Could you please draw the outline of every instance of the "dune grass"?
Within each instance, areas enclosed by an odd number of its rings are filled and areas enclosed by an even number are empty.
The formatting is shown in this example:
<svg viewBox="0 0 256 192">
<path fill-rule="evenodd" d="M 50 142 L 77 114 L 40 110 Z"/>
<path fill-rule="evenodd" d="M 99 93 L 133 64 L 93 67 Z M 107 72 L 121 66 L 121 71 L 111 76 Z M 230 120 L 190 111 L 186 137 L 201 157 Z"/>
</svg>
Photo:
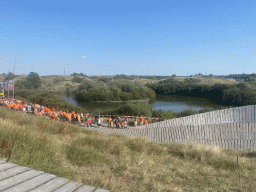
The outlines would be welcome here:
<svg viewBox="0 0 256 192">
<path fill-rule="evenodd" d="M 11 111 L 0 106 L 0 158 L 6 161 L 49 173 L 75 181 L 89 185 L 106 189 L 113 191 L 168 191 L 254 191 L 256 187 L 255 176 L 256 161 L 254 152 L 243 152 L 231 150 L 224 150 L 217 147 L 204 146 L 195 143 L 181 144 L 174 143 L 164 144 L 159 144 L 149 141 L 145 138 L 129 138 L 118 134 L 104 135 L 96 131 L 86 130 L 81 127 L 34 116 Z M 237 165 L 237 154 L 239 157 L 239 162 Z"/>
</svg>

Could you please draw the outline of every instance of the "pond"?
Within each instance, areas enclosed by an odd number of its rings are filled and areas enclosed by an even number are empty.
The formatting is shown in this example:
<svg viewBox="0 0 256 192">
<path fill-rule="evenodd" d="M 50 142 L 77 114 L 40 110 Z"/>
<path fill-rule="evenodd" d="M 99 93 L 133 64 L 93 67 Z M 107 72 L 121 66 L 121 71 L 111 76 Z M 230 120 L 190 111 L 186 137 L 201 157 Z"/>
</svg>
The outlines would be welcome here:
<svg viewBox="0 0 256 192">
<path fill-rule="evenodd" d="M 159 109 L 166 111 L 171 110 L 174 112 L 181 112 L 181 111 L 189 109 L 190 107 L 194 110 L 201 110 L 205 108 L 205 107 L 209 107 L 211 109 L 217 110 L 221 108 L 222 107 L 221 105 L 217 105 L 212 103 L 206 99 L 191 97 L 179 96 L 176 95 L 172 96 L 157 96 L 156 99 L 148 101 L 140 101 L 143 102 L 149 102 L 153 110 L 161 110 Z M 74 105 L 85 109 L 90 113 L 94 112 L 95 110 L 103 112 L 107 110 L 113 109 L 113 110 L 118 108 L 125 104 L 124 102 L 94 102 L 86 103 L 78 102 L 73 98 L 74 96 L 73 95 L 67 96 L 63 94 L 58 96 L 62 97 L 61 98 L 70 103 Z"/>
</svg>

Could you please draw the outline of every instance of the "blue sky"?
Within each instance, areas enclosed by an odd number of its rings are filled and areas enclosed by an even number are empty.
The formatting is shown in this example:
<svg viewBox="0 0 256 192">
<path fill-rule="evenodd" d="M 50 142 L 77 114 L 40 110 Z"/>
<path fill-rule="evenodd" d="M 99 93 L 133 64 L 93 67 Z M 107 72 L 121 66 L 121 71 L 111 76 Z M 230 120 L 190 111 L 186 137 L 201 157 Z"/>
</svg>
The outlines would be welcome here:
<svg viewBox="0 0 256 192">
<path fill-rule="evenodd" d="M 176 73 L 177 76 L 193 75 L 199 73 L 205 74 L 224 75 L 242 73 L 256 73 L 256 53 L 255 49 L 256 41 L 256 1 L 250 0 L 218 0 L 185 0 L 173 1 L 169 0 L 147 1 L 143 0 L 139 1 L 101 0 L 88 1 L 82 0 L 62 1 L 46 0 L 42 1 L 28 0 L 0 0 L 0 73 L 12 72 L 16 61 L 14 74 L 28 74 L 32 71 L 37 72 L 40 76 L 47 75 L 64 75 L 64 66 L 67 74 L 75 72 L 90 75 L 114 75 L 119 74 L 134 75 L 171 75 Z"/>
</svg>

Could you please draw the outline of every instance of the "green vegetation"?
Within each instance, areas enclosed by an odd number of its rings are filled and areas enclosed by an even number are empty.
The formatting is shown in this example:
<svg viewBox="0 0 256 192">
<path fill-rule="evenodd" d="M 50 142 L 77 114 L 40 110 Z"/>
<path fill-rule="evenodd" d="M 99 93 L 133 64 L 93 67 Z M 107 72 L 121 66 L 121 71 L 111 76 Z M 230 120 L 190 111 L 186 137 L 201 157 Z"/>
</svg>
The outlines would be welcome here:
<svg viewBox="0 0 256 192">
<path fill-rule="evenodd" d="M 103 113 L 109 115 L 113 114 L 124 115 L 138 116 L 142 115 L 144 116 L 151 117 L 152 115 L 152 109 L 149 103 L 147 102 L 142 102 L 132 101 L 134 102 L 130 102 L 126 103 L 123 105 L 118 109 L 111 111 L 107 111 Z"/>
<path fill-rule="evenodd" d="M 50 108 L 54 108 L 57 110 L 64 110 L 75 111 L 79 113 L 83 112 L 84 114 L 86 111 L 87 110 L 76 107 L 62 99 L 56 96 L 56 94 L 50 91 L 31 91 L 25 90 L 23 91 L 19 91 L 15 92 L 15 98 L 20 99 L 27 102 L 36 104 L 35 103 L 46 106 Z"/>
<path fill-rule="evenodd" d="M 82 78 L 78 76 L 74 76 L 72 80 L 73 82 L 80 83 L 82 82 L 83 78 Z"/>
<path fill-rule="evenodd" d="M 9 72 L 5 78 L 5 80 L 12 80 L 17 77 L 19 76 L 17 75 L 16 75 L 13 73 Z"/>
<path fill-rule="evenodd" d="M 250 152 L 244 153 L 239 151 L 223 149 L 216 147 L 205 146 L 192 143 L 183 144 L 171 143 L 159 144 L 149 141 L 145 138 L 129 138 L 118 134 L 104 135 L 96 131 L 85 130 L 77 126 L 54 121 L 44 118 L 40 118 L 31 115 L 14 112 L 0 106 L 0 158 L 6 161 L 34 169 L 39 170 L 75 181 L 82 182 L 87 185 L 108 189 L 112 192 L 127 192 L 139 191 L 143 192 L 156 191 L 252 191 L 256 188 L 255 175 L 256 164 L 255 157 L 255 152 Z M 239 157 L 239 162 L 237 165 L 237 154 Z"/>
<path fill-rule="evenodd" d="M 14 82 L 14 86 L 15 90 L 21 90 L 25 89 L 32 90 L 37 89 L 41 87 L 42 81 L 38 74 L 33 72 L 30 72 L 30 73 L 26 78 L 20 79 Z"/>
<path fill-rule="evenodd" d="M 186 78 L 183 82 L 179 81 L 174 78 L 170 78 L 156 83 L 147 84 L 148 87 L 153 89 L 157 95 L 171 95 L 188 96 L 201 98 L 205 98 L 209 100 L 215 104 L 219 104 L 229 106 L 237 106 L 254 105 L 256 102 L 256 84 L 252 82 L 250 83 L 241 82 L 237 84 L 223 84 L 219 83 L 215 84 L 205 84 L 202 79 Z"/>
<path fill-rule="evenodd" d="M 74 91 L 75 96 L 76 100 L 84 102 L 93 101 L 125 101 L 141 99 L 151 99 L 155 98 L 155 94 L 153 90 L 140 83 L 134 81 L 130 81 L 122 79 L 114 80 L 113 81 L 109 79 L 107 80 L 94 79 L 93 81 L 88 79 L 82 81 L 81 84 L 76 91 Z"/>
</svg>

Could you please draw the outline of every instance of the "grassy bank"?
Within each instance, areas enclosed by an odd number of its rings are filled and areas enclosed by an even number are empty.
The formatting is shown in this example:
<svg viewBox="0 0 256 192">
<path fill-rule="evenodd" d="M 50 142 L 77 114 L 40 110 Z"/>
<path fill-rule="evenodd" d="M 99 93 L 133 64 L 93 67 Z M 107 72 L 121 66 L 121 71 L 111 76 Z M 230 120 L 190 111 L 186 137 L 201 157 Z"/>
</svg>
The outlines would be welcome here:
<svg viewBox="0 0 256 192">
<path fill-rule="evenodd" d="M 31 115 L 14 112 L 0 106 L 0 155 L 1 159 L 20 165 L 54 174 L 59 177 L 63 177 L 89 185 L 106 189 L 113 191 L 201 191 L 252 191 L 256 188 L 255 175 L 256 162 L 251 156 L 255 153 L 244 153 L 231 150 L 222 150 L 217 147 L 208 147 L 192 143 L 184 145 L 180 144 L 157 144 L 149 141 L 144 138 L 127 138 L 121 135 L 114 134 L 106 136 L 98 132 L 94 131 L 85 130 L 77 126 L 56 122 L 43 118 L 39 118 Z M 239 164 L 237 164 L 237 155 L 239 155 Z"/>
</svg>

